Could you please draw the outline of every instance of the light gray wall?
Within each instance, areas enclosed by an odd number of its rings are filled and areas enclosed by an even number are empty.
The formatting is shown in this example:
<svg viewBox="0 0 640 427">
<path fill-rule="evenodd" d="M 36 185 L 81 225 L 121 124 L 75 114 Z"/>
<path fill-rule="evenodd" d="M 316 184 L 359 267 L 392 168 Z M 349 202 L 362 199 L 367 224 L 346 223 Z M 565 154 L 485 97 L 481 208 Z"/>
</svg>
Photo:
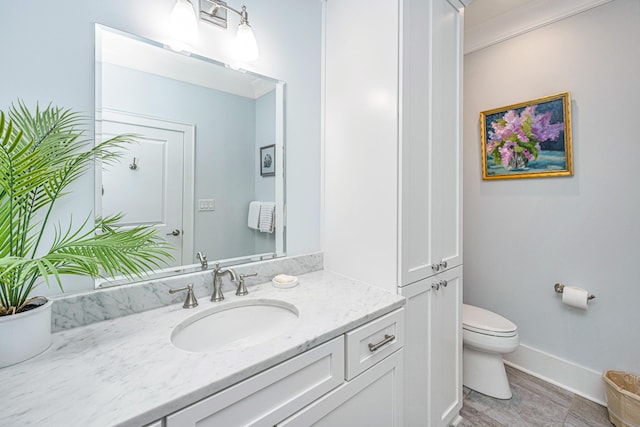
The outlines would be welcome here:
<svg viewBox="0 0 640 427">
<path fill-rule="evenodd" d="M 637 0 L 617 0 L 611 3 L 474 53 L 465 56 L 464 147 L 464 300 L 495 311 L 517 323 L 523 344 L 598 371 L 614 368 L 640 372 L 640 342 L 638 336 L 640 289 L 637 268 L 640 257 L 640 193 L 637 174 L 639 154 L 637 135 L 640 91 L 640 4 Z M 572 97 L 575 176 L 570 178 L 482 181 L 479 130 L 479 112 L 564 91 L 570 91 Z M 552 289 L 555 282 L 584 287 L 597 296 L 587 312 L 564 306 Z"/>
<path fill-rule="evenodd" d="M 94 109 L 94 22 L 160 41 L 167 41 L 167 21 L 175 0 L 121 0 L 99 1 L 67 0 L 60 2 L 40 0 L 26 0 L 18 2 L 0 2 L 0 15 L 3 19 L 0 35 L 4 41 L 2 66 L 0 70 L 0 108 L 4 109 L 19 97 L 32 106 L 38 100 L 42 105 L 50 102 L 90 114 Z M 286 117 L 287 169 L 287 253 L 291 255 L 320 250 L 320 57 L 322 6 L 318 0 L 278 0 L 267 2 L 256 0 L 244 0 L 232 6 L 246 5 L 259 45 L 261 58 L 245 68 L 286 81 L 287 85 Z M 230 29 L 226 31 L 201 22 L 199 42 L 195 46 L 197 53 L 229 62 L 227 47 L 238 21 L 231 17 Z M 93 209 L 94 178 L 89 174 L 74 190 L 74 200 L 58 208 L 58 216 L 67 219 L 72 212 L 75 218 L 85 218 Z M 72 278 L 65 282 L 67 291 L 91 288 L 91 281 Z"/>
</svg>

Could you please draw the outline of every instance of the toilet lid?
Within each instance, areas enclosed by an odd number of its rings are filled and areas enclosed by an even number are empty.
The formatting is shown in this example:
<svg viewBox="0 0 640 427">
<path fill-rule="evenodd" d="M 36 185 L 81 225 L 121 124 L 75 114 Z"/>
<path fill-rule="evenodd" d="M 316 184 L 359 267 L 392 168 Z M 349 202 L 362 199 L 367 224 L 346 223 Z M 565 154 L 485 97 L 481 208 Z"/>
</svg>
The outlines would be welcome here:
<svg viewBox="0 0 640 427">
<path fill-rule="evenodd" d="M 512 334 L 517 331 L 517 326 L 507 319 L 493 312 L 474 306 L 466 304 L 463 304 L 463 327 L 466 329 L 483 333 L 489 332 L 490 335 L 503 334 Z"/>
</svg>

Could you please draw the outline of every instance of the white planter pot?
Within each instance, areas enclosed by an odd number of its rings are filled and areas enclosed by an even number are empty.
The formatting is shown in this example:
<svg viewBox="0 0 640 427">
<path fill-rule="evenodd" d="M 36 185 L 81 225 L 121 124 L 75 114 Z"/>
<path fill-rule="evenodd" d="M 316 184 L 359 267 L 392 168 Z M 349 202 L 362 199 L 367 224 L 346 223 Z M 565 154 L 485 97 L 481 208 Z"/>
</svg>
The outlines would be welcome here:
<svg viewBox="0 0 640 427">
<path fill-rule="evenodd" d="M 39 354 L 48 348 L 51 343 L 51 311 L 53 300 L 47 300 L 41 306 L 19 314 L 0 317 L 0 358 L 0 368 L 15 364 L 31 358 Z"/>
</svg>

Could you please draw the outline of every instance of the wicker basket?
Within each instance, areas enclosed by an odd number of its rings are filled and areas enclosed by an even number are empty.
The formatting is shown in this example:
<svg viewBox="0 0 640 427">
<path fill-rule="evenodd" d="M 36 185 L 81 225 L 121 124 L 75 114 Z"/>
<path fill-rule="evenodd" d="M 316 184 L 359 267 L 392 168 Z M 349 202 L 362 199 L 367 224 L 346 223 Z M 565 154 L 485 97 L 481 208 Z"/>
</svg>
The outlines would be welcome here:
<svg viewBox="0 0 640 427">
<path fill-rule="evenodd" d="M 605 383 L 606 400 L 609 414 L 609 419 L 616 427 L 640 427 L 640 377 L 626 372 L 621 371 L 607 370 L 603 376 Z"/>
</svg>

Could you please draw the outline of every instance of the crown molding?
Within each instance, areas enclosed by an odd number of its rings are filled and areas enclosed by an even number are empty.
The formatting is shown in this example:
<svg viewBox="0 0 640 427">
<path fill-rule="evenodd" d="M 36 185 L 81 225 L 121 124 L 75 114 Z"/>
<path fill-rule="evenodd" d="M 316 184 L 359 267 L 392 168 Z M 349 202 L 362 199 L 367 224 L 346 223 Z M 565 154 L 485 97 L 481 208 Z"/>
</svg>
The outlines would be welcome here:
<svg viewBox="0 0 640 427">
<path fill-rule="evenodd" d="M 614 0 L 536 0 L 502 14 L 496 16 L 477 25 L 465 29 L 465 54 L 479 50 L 569 17 L 608 3 Z"/>
</svg>

